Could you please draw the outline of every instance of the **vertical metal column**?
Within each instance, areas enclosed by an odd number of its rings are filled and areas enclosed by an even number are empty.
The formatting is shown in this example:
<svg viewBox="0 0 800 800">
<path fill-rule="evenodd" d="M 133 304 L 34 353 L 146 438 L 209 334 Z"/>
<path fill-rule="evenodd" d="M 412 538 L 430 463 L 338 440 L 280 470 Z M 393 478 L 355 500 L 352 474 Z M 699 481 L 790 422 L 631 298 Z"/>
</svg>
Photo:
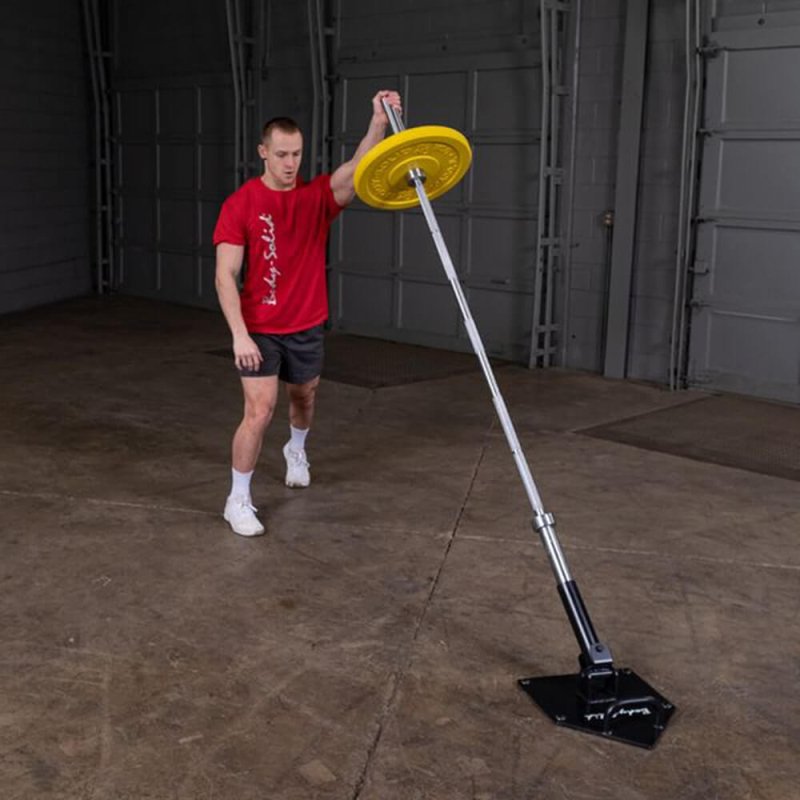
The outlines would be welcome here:
<svg viewBox="0 0 800 800">
<path fill-rule="evenodd" d="M 639 0 L 627 4 L 620 124 L 618 139 L 613 247 L 609 289 L 604 372 L 605 377 L 625 378 L 627 370 L 630 307 L 637 205 L 643 99 L 648 27 L 649 0 Z"/>
<path fill-rule="evenodd" d="M 271 0 L 255 0 L 255 31 L 253 75 L 253 92 L 255 96 L 254 115 L 254 131 L 260 140 L 260 131 L 266 119 L 264 111 L 263 84 L 270 57 L 271 8 Z M 258 167 L 256 171 L 260 172 L 260 165 L 257 161 Z M 257 154 L 253 156 L 254 160 Z"/>
<path fill-rule="evenodd" d="M 260 100 L 261 68 L 260 57 L 263 47 L 265 13 L 262 0 L 257 0 L 247 5 L 247 12 L 243 11 L 242 0 L 226 0 L 226 16 L 234 100 L 234 186 L 240 186 L 251 174 L 255 161 L 254 134 L 258 123 L 255 119 Z"/>
<path fill-rule="evenodd" d="M 698 176 L 698 162 L 700 115 L 703 91 L 703 60 L 701 48 L 700 13 L 700 4 L 698 0 L 686 0 L 685 19 L 685 50 L 686 84 L 685 88 L 682 149 L 678 238 L 675 267 L 674 293 L 670 350 L 669 383 L 671 390 L 684 388 L 687 371 L 687 306 L 690 288 L 690 273 L 695 231 L 694 222 Z"/>
<path fill-rule="evenodd" d="M 315 0 L 307 0 L 308 33 L 309 39 L 309 50 L 312 85 L 311 129 L 309 147 L 309 155 L 310 175 L 312 179 L 317 173 L 319 158 L 320 116 L 321 100 L 320 70 L 319 66 L 320 54 L 318 46 L 318 38 L 316 32 L 316 5 Z"/>
<path fill-rule="evenodd" d="M 95 242 L 96 254 L 95 277 L 96 291 L 101 294 L 113 289 L 115 285 L 113 176 L 112 145 L 113 138 L 109 80 L 106 61 L 112 55 L 105 41 L 108 21 L 101 18 L 98 0 L 83 0 L 82 4 L 85 32 L 87 43 L 94 108 L 95 199 Z"/>
<path fill-rule="evenodd" d="M 537 245 L 529 367 L 546 367 L 551 365 L 556 351 L 555 334 L 560 330 L 554 319 L 555 296 L 555 275 L 560 265 L 561 245 L 559 215 L 560 197 L 564 172 L 560 162 L 560 133 L 562 97 L 568 93 L 561 83 L 563 67 L 563 34 L 570 4 L 556 0 L 540 0 L 540 30 L 542 65 L 541 120 L 537 230 Z"/>
<path fill-rule="evenodd" d="M 331 96 L 330 83 L 328 38 L 334 31 L 326 25 L 324 15 L 325 5 L 324 0 L 315 0 L 317 20 L 317 36 L 319 53 L 320 81 L 322 93 L 321 126 L 321 139 L 320 172 L 325 173 L 330 172 L 331 116 Z"/>
<path fill-rule="evenodd" d="M 328 66 L 328 52 L 326 38 L 328 33 L 324 19 L 324 8 L 322 0 L 307 0 L 307 8 L 310 58 L 312 75 L 312 92 L 313 96 L 310 153 L 311 176 L 328 172 L 330 164 L 329 150 L 330 140 L 330 92 Z"/>
<path fill-rule="evenodd" d="M 239 67 L 240 61 L 238 51 L 239 38 L 236 23 L 236 15 L 235 10 L 236 0 L 226 0 L 226 13 L 227 27 L 234 99 L 234 150 L 233 173 L 233 186 L 236 187 L 242 183 L 241 169 L 242 157 L 242 100 L 243 87 Z"/>
<path fill-rule="evenodd" d="M 582 19 L 582 0 L 574 0 L 572 5 L 571 24 L 571 39 L 566 60 L 571 65 L 569 115 L 569 144 L 566 169 L 568 180 L 562 199 L 563 214 L 566 218 L 563 240 L 561 265 L 562 275 L 561 288 L 562 294 L 560 327 L 562 332 L 559 344 L 559 363 L 567 364 L 568 338 L 570 327 L 570 302 L 572 255 L 572 238 L 574 227 L 574 197 L 577 142 L 577 125 L 580 76 Z"/>
</svg>

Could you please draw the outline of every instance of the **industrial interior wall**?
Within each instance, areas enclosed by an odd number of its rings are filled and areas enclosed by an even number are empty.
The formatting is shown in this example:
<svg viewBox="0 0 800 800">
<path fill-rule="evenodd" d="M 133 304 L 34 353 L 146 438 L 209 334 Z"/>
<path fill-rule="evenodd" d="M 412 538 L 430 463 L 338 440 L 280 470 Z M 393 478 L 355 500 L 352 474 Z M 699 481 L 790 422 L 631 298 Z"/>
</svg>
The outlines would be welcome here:
<svg viewBox="0 0 800 800">
<path fill-rule="evenodd" d="M 0 125 L 0 314 L 85 294 L 91 290 L 90 243 L 90 107 L 80 3 L 44 0 L 37 3 L 5 3 L 0 34 L 0 106 L 3 110 L 3 121 Z"/>
<path fill-rule="evenodd" d="M 649 22 L 640 161 L 637 219 L 633 271 L 627 376 L 631 378 L 664 383 L 669 381 L 670 348 L 680 196 L 680 173 L 686 73 L 685 66 L 684 3 L 673 0 L 651 0 Z"/>
<path fill-rule="evenodd" d="M 366 0 L 342 0 L 336 5 L 332 132 L 335 163 L 353 153 L 370 117 L 370 97 L 380 88 L 395 87 L 402 91 L 408 126 L 443 125 L 461 130 L 472 143 L 473 163 L 463 182 L 435 201 L 437 219 L 488 354 L 527 363 L 534 311 L 541 104 L 541 67 L 538 3 L 494 0 L 406 0 L 402 3 L 377 3 Z M 472 350 L 456 302 L 419 208 L 389 213 L 357 202 L 336 221 L 331 237 L 330 276 L 332 326 L 349 333 L 456 350 Z"/>
<path fill-rule="evenodd" d="M 222 200 L 237 186 L 234 165 L 234 110 L 225 1 L 196 3 L 191 0 L 117 0 L 111 3 L 113 25 L 111 77 L 116 117 L 115 168 L 115 197 L 117 221 L 116 286 L 122 292 L 211 308 L 215 308 L 213 229 Z"/>
<path fill-rule="evenodd" d="M 119 289 L 124 292 L 215 309 L 213 232 L 222 201 L 242 182 L 235 168 L 235 108 L 226 0 L 198 3 L 188 0 L 143 0 L 135 3 L 116 0 L 113 80 L 118 127 L 117 168 Z M 292 116 L 308 132 L 313 98 L 309 64 L 308 11 L 306 3 L 263 0 L 235 0 L 227 8 L 238 9 L 242 30 L 248 39 L 243 56 L 250 96 L 242 98 L 247 110 L 250 145 L 242 155 L 249 176 L 261 172 L 256 147 L 262 123 L 272 116 Z M 306 177 L 311 172 L 306 135 Z"/>
<path fill-rule="evenodd" d="M 796 77 L 800 72 L 800 1 L 773 0 L 757 3 L 723 0 L 703 7 L 707 46 L 701 52 L 704 99 L 699 146 L 699 181 L 691 269 L 686 279 L 688 347 L 685 353 L 686 384 L 709 391 L 732 392 L 800 404 L 800 134 L 800 108 Z"/>
<path fill-rule="evenodd" d="M 270 2 L 268 6 L 268 14 L 264 34 L 264 49 L 261 76 L 260 108 L 260 124 L 275 116 L 288 116 L 296 120 L 304 134 L 304 147 L 302 173 L 306 179 L 316 174 L 316 166 L 310 154 L 312 114 L 314 99 L 311 64 L 309 25 L 309 10 L 306 2 Z M 330 21 L 330 2 L 322 2 L 323 20 Z M 330 47 L 330 36 L 325 39 Z"/>
<path fill-rule="evenodd" d="M 651 0 L 649 21 L 633 273 L 627 367 L 628 377 L 665 383 L 669 380 L 669 354 L 674 287 L 685 76 L 684 61 L 684 3 L 671 0 Z M 612 230 L 603 225 L 605 212 L 614 210 L 617 143 L 620 111 L 625 27 L 625 0 L 588 0 L 582 4 L 579 105 L 573 212 L 574 216 L 569 283 L 566 367 L 602 372 Z"/>
</svg>

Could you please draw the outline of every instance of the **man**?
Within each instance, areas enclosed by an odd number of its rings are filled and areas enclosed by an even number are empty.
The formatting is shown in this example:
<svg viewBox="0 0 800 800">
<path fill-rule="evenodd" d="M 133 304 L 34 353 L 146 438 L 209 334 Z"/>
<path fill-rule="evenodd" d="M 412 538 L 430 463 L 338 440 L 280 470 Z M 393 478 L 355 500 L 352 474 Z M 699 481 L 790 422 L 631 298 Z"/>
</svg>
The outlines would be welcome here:
<svg viewBox="0 0 800 800">
<path fill-rule="evenodd" d="M 223 515 L 235 533 L 246 537 L 265 533 L 251 499 L 250 484 L 265 434 L 277 402 L 279 380 L 285 382 L 289 401 L 290 438 L 282 450 L 286 461 L 285 484 L 290 487 L 307 487 L 311 481 L 305 443 L 314 415 L 315 397 L 323 360 L 323 324 L 328 317 L 325 266 L 327 233 L 333 220 L 354 198 L 353 175 L 362 156 L 384 137 L 388 121 L 380 101 L 384 99 L 401 112 L 400 96 L 394 91 L 381 90 L 372 98 L 372 116 L 369 126 L 353 157 L 330 175 L 322 175 L 306 184 L 299 177 L 303 139 L 297 124 L 289 118 L 275 118 L 265 125 L 258 151 L 265 168 L 260 178 L 251 179 L 225 201 L 212 238 L 216 247 L 216 287 L 219 301 L 232 335 L 235 366 L 239 371 L 244 397 L 244 414 L 232 442 L 232 484 Z M 247 269 L 241 295 L 236 281 L 247 256 Z"/>
</svg>

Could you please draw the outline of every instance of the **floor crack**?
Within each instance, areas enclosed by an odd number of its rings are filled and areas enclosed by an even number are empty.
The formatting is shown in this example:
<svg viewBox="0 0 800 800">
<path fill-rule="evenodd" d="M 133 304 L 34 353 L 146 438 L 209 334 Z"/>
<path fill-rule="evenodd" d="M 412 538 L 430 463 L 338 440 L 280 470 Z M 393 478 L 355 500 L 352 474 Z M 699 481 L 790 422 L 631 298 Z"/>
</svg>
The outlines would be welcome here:
<svg viewBox="0 0 800 800">
<path fill-rule="evenodd" d="M 486 433 L 484 441 L 475 464 L 461 505 L 456 516 L 436 573 L 432 581 L 426 598 L 414 627 L 413 634 L 409 643 L 406 657 L 398 668 L 391 675 L 384 705 L 379 718 L 377 729 L 368 749 L 364 763 L 354 786 L 351 800 L 359 800 L 363 791 L 374 756 L 380 744 L 387 721 L 394 709 L 398 693 L 413 656 L 414 647 L 416 643 L 437 589 L 468 503 L 473 491 L 481 465 L 484 459 L 495 423 L 493 421 Z"/>
</svg>

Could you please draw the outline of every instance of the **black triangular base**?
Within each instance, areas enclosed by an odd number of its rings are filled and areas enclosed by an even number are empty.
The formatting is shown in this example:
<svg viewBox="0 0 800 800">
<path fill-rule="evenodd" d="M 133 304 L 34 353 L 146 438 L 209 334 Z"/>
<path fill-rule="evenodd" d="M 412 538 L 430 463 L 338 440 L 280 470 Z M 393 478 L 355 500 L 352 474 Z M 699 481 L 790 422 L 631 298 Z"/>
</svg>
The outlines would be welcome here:
<svg viewBox="0 0 800 800">
<path fill-rule="evenodd" d="M 617 669 L 616 674 L 616 691 L 614 697 L 603 701 L 587 702 L 580 692 L 581 675 L 577 674 L 521 679 L 519 685 L 556 724 L 622 742 L 646 748 L 653 748 L 676 708 L 647 683 L 629 669 Z"/>
</svg>

